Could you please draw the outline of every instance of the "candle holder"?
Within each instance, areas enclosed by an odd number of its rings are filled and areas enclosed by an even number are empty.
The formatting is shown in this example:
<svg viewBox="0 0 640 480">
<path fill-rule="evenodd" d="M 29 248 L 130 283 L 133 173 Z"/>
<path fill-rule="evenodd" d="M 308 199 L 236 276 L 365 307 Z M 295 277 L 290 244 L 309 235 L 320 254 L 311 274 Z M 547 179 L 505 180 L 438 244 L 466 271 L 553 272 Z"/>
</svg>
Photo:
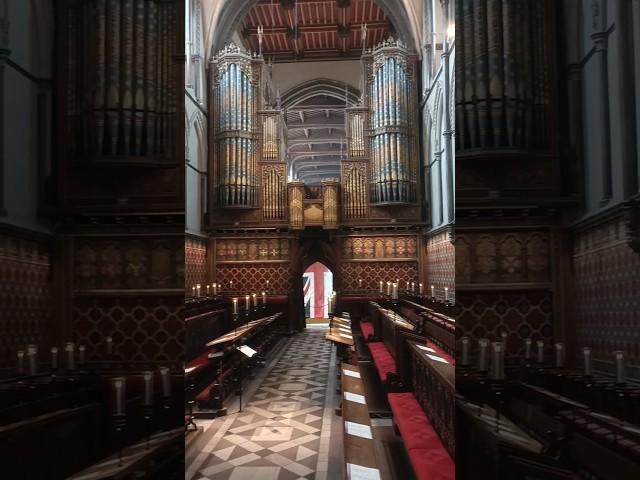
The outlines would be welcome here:
<svg viewBox="0 0 640 480">
<path fill-rule="evenodd" d="M 125 439 L 126 429 L 127 423 L 126 414 L 121 414 L 115 413 L 111 415 L 112 421 L 113 437 L 114 445 L 117 450 L 118 454 L 118 466 L 121 467 L 123 463 L 122 462 L 123 446 Z"/>
</svg>

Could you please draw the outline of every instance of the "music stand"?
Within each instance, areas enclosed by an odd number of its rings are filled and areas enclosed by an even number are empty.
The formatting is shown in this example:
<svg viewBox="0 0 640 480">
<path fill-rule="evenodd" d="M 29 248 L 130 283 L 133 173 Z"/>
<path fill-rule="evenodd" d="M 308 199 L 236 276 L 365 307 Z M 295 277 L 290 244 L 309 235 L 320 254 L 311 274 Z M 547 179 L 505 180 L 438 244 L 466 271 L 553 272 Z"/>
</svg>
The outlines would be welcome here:
<svg viewBox="0 0 640 480">
<path fill-rule="evenodd" d="M 239 351 L 248 358 L 252 357 L 258 352 L 247 345 L 242 345 L 235 349 Z M 238 413 L 242 413 L 242 373 L 239 377 L 239 385 L 238 389 L 239 397 L 239 409 Z M 242 367 L 239 368 L 242 369 Z"/>
</svg>

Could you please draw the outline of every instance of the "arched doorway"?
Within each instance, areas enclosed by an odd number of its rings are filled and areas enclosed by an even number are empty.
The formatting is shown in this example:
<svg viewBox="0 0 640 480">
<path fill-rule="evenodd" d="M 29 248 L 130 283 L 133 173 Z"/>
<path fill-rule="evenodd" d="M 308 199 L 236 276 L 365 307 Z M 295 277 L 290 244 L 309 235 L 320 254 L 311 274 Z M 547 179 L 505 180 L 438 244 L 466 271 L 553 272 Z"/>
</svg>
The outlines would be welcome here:
<svg viewBox="0 0 640 480">
<path fill-rule="evenodd" d="M 327 266 L 320 262 L 316 261 L 307 267 L 303 274 L 303 289 L 306 324 L 320 323 L 324 323 L 329 316 L 328 301 L 333 289 L 333 273 Z"/>
</svg>

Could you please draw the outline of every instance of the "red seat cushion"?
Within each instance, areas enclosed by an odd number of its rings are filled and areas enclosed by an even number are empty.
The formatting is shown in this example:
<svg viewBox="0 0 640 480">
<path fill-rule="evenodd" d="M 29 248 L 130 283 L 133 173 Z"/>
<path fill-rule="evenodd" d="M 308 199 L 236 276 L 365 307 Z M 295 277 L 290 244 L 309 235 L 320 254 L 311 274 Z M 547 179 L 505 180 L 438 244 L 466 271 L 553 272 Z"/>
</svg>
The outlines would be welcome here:
<svg viewBox="0 0 640 480">
<path fill-rule="evenodd" d="M 373 342 L 367 344 L 379 375 L 380 379 L 384 382 L 386 379 L 388 373 L 396 373 L 396 363 L 384 344 L 381 342 Z"/>
<path fill-rule="evenodd" d="M 455 465 L 447 451 L 443 447 L 439 449 L 413 449 L 409 450 L 409 457 L 413 467 L 417 480 L 455 480 Z"/>
<path fill-rule="evenodd" d="M 453 480 L 455 476 L 454 464 L 452 460 L 419 404 L 411 392 L 388 394 L 388 400 L 394 415 L 395 420 L 408 453 L 418 480 Z"/>
<path fill-rule="evenodd" d="M 365 340 L 374 335 L 374 331 L 373 327 L 371 323 L 360 322 L 360 327 L 363 337 Z"/>
</svg>

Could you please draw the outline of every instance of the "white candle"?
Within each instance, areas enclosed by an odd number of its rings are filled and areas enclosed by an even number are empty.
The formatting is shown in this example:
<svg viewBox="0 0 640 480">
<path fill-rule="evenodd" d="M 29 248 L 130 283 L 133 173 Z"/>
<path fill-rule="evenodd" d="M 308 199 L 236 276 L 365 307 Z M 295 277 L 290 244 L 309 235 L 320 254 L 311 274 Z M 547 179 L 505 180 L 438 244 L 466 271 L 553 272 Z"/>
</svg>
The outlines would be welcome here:
<svg viewBox="0 0 640 480">
<path fill-rule="evenodd" d="M 28 367 L 30 376 L 35 376 L 37 373 L 37 346 L 32 344 L 27 346 Z"/>
<path fill-rule="evenodd" d="M 262 294 L 262 300 L 263 306 L 266 306 L 267 302 L 267 296 L 265 291 L 263 291 Z"/>
<path fill-rule="evenodd" d="M 422 295 L 423 293 L 423 283 L 419 283 L 419 294 Z"/>
<path fill-rule="evenodd" d="M 489 344 L 489 340 L 485 338 L 481 338 L 479 341 L 479 356 L 478 369 L 481 371 L 486 371 L 487 363 L 487 348 Z"/>
<path fill-rule="evenodd" d="M 394 283 L 392 287 L 393 287 L 392 294 L 392 298 L 395 300 L 399 299 L 398 298 L 398 284 L 396 283 Z"/>
<path fill-rule="evenodd" d="M 411 293 L 414 294 L 415 292 L 415 282 L 411 282 Z"/>
<path fill-rule="evenodd" d="M 245 307 L 248 311 L 250 307 L 249 299 L 250 299 L 249 295 L 246 295 L 245 298 Z"/>
<path fill-rule="evenodd" d="M 195 297 L 196 295 L 196 290 L 194 285 L 192 288 L 192 297 Z"/>
<path fill-rule="evenodd" d="M 257 301 L 257 295 L 258 294 L 254 293 L 252 294 L 254 307 L 257 307 L 258 306 Z"/>
<path fill-rule="evenodd" d="M 379 282 L 379 293 L 382 294 L 383 294 L 383 282 L 381 279 Z"/>
<path fill-rule="evenodd" d="M 215 283 L 213 283 L 213 295 L 216 296 L 217 294 L 217 284 Z"/>
<path fill-rule="evenodd" d="M 435 298 L 435 286 L 433 285 L 430 286 L 431 292 L 431 297 L 434 298 Z"/>
<path fill-rule="evenodd" d="M 591 374 L 591 352 L 589 347 L 584 347 L 583 349 L 584 361 L 584 375 L 586 376 L 590 376 Z"/>
<path fill-rule="evenodd" d="M 537 348 L 537 359 L 538 363 L 543 363 L 544 359 L 544 343 L 541 339 L 536 342 Z"/>
<path fill-rule="evenodd" d="M 115 402 L 115 415 L 124 415 L 124 411 L 125 381 L 125 377 L 117 377 L 113 379 L 114 392 Z"/>
<path fill-rule="evenodd" d="M 80 345 L 78 348 L 79 356 L 79 363 L 80 365 L 84 365 L 85 363 L 85 347 L 84 345 Z"/>
<path fill-rule="evenodd" d="M 162 367 L 159 369 L 160 373 L 162 384 L 163 395 L 165 398 L 170 396 L 171 387 L 170 384 L 169 369 L 166 367 Z"/>
<path fill-rule="evenodd" d="M 24 373 L 24 351 L 22 350 L 18 350 L 17 353 L 17 373 L 21 375 Z"/>
<path fill-rule="evenodd" d="M 196 287 L 197 297 L 200 297 L 201 293 L 201 286 L 200 284 L 196 284 Z"/>
<path fill-rule="evenodd" d="M 210 294 L 210 286 L 208 283 L 206 286 L 206 291 L 208 297 Z"/>
<path fill-rule="evenodd" d="M 358 283 L 359 288 L 362 288 L 362 279 L 360 279 L 359 278 Z"/>
<path fill-rule="evenodd" d="M 502 350 L 504 355 L 508 354 L 507 353 L 507 336 L 508 336 L 507 332 L 503 331 L 501 332 L 501 336 Z"/>
<path fill-rule="evenodd" d="M 72 371 L 75 370 L 75 357 L 74 359 L 75 352 L 75 348 L 73 343 L 68 341 L 65 345 L 65 350 L 67 354 L 67 365 L 68 369 Z"/>
<path fill-rule="evenodd" d="M 559 342 L 555 344 L 556 362 L 556 368 L 560 368 L 564 366 L 564 353 L 563 344 Z"/>
<path fill-rule="evenodd" d="M 153 389 L 153 372 L 149 371 L 145 371 L 143 376 L 144 380 L 144 405 L 152 405 Z"/>
<path fill-rule="evenodd" d="M 465 366 L 469 364 L 469 337 L 467 336 L 463 336 L 461 340 L 462 346 L 462 360 L 461 365 Z"/>
<path fill-rule="evenodd" d="M 387 295 L 390 296 L 391 294 L 391 282 L 389 281 L 387 281 Z"/>
<path fill-rule="evenodd" d="M 51 348 L 51 360 L 52 368 L 53 370 L 57 370 L 58 366 L 58 348 L 54 346 L 54 347 Z"/>
<path fill-rule="evenodd" d="M 616 368 L 616 373 L 617 383 L 625 383 L 624 355 L 624 351 L 620 350 L 616 351 L 615 350 Z"/>
<path fill-rule="evenodd" d="M 233 313 L 236 314 L 238 313 L 238 300 L 237 298 L 233 298 Z"/>
<path fill-rule="evenodd" d="M 270 283 L 268 279 L 266 282 L 267 292 L 269 289 L 269 285 Z"/>
<path fill-rule="evenodd" d="M 108 354 L 112 354 L 112 343 L 113 341 L 111 337 L 109 336 L 107 337 L 106 338 L 107 348 L 107 352 Z"/>
<path fill-rule="evenodd" d="M 448 301 L 449 299 L 449 295 L 448 293 L 449 289 L 448 287 L 444 287 L 445 295 L 445 301 Z"/>
<path fill-rule="evenodd" d="M 230 288 L 231 291 L 233 288 L 233 281 L 231 281 L 229 282 Z"/>
<path fill-rule="evenodd" d="M 496 380 L 501 380 L 503 377 L 503 370 L 504 370 L 502 362 L 504 358 L 502 354 L 502 346 L 501 342 L 494 342 L 493 347 L 493 378 Z"/>
<path fill-rule="evenodd" d="M 531 346 L 532 342 L 530 338 L 526 338 L 528 339 L 525 339 L 525 359 L 528 360 L 530 359 L 531 355 Z"/>
</svg>

